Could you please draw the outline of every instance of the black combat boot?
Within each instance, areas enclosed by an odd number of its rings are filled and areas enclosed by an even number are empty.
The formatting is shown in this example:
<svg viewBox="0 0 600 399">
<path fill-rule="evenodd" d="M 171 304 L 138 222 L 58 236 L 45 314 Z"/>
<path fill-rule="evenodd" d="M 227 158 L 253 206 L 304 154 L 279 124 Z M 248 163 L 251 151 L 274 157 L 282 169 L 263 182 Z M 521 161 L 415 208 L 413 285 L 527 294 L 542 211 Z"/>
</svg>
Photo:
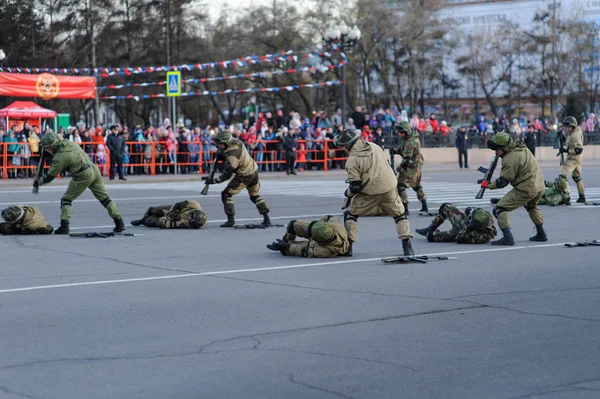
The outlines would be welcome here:
<svg viewBox="0 0 600 399">
<path fill-rule="evenodd" d="M 420 235 L 427 237 L 427 236 L 430 231 L 434 231 L 436 227 L 434 223 L 431 223 L 430 225 L 424 228 L 420 229 L 415 229 L 415 232 L 419 234 Z"/>
<path fill-rule="evenodd" d="M 426 199 L 425 199 L 421 201 L 422 205 L 422 207 L 419 213 L 423 213 L 427 214 L 429 212 Z"/>
<path fill-rule="evenodd" d="M 118 233 L 122 232 L 126 229 L 125 226 L 123 219 L 120 217 L 115 217 L 117 218 L 113 218 L 115 225 L 113 232 Z"/>
<path fill-rule="evenodd" d="M 530 241 L 535 241 L 544 242 L 548 240 L 547 236 L 543 228 L 543 224 L 535 225 L 535 227 L 537 232 L 535 236 L 529 238 Z"/>
<path fill-rule="evenodd" d="M 261 224 L 262 227 L 270 227 L 272 226 L 268 213 L 264 213 L 266 214 L 263 214 L 263 218 L 264 218 L 263 222 Z"/>
<path fill-rule="evenodd" d="M 408 203 L 404 203 L 403 201 L 403 205 L 405 210 L 404 214 L 405 216 L 409 216 L 410 215 L 408 207 Z"/>
<path fill-rule="evenodd" d="M 581 193 L 579 193 L 579 197 L 577 201 L 575 202 L 578 203 L 585 203 L 586 201 L 585 194 Z"/>
<path fill-rule="evenodd" d="M 402 244 L 404 256 L 412 256 L 414 255 L 414 251 L 411 244 L 410 239 L 403 239 L 402 242 Z"/>
<path fill-rule="evenodd" d="M 66 235 L 70 233 L 69 225 L 69 221 L 63 220 L 61 220 L 60 225 L 60 227 L 54 231 L 55 234 Z"/>
<path fill-rule="evenodd" d="M 341 256 L 345 256 L 350 257 L 353 255 L 353 242 L 351 241 L 349 241 L 349 246 L 347 251 Z"/>
<path fill-rule="evenodd" d="M 235 220 L 233 215 L 227 215 L 227 221 L 223 224 L 219 226 L 225 228 L 234 227 L 235 223 Z"/>
<path fill-rule="evenodd" d="M 511 246 L 515 244 L 514 238 L 510 229 L 511 228 L 504 228 L 506 229 L 502 229 L 503 236 L 504 237 L 499 240 L 498 240 L 491 242 L 491 245 L 502 245 Z"/>
<path fill-rule="evenodd" d="M 498 198 L 491 198 L 490 201 L 492 204 L 496 204 L 501 200 Z"/>
</svg>

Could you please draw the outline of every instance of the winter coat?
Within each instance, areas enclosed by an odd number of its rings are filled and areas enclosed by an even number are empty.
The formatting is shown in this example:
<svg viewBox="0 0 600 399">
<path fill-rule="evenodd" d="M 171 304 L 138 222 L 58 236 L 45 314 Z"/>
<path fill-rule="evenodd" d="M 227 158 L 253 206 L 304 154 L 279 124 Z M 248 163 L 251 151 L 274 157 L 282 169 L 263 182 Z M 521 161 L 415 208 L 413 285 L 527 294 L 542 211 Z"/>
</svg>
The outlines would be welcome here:
<svg viewBox="0 0 600 399">
<path fill-rule="evenodd" d="M 346 170 L 349 181 L 360 181 L 362 188 L 360 194 L 369 195 L 375 195 L 384 194 L 396 188 L 397 184 L 396 178 L 387 161 L 387 157 L 381 148 L 375 144 L 366 142 L 359 139 L 352 148 L 349 154 L 346 164 Z"/>
<path fill-rule="evenodd" d="M 234 173 L 241 176 L 249 176 L 257 172 L 258 168 L 256 163 L 252 157 L 249 154 L 244 144 L 240 141 L 234 138 L 232 142 L 225 150 L 225 154 L 226 164 L 224 172 L 218 177 L 217 182 L 222 182 L 228 180 Z"/>
<path fill-rule="evenodd" d="M 543 192 L 545 189 L 545 182 L 540 168 L 533 154 L 526 147 L 524 143 L 517 142 L 510 145 L 506 148 L 505 153 L 502 158 L 502 166 L 500 176 L 507 181 L 517 190 L 529 194 Z M 488 185 L 490 189 L 497 189 L 496 180 Z"/>
<path fill-rule="evenodd" d="M 283 147 L 285 151 L 285 156 L 288 157 L 294 157 L 296 156 L 296 152 L 292 150 L 296 149 L 297 150 L 298 145 L 297 141 L 292 135 L 288 134 L 283 137 Z"/>
</svg>

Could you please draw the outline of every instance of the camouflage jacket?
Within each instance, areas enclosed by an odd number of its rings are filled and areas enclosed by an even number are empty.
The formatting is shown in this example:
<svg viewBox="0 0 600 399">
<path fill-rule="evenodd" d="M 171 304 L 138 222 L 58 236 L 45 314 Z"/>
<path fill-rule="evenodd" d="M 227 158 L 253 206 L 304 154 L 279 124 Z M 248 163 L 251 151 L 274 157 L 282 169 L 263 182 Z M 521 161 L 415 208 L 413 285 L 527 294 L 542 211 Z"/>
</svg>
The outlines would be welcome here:
<svg viewBox="0 0 600 399">
<path fill-rule="evenodd" d="M 258 168 L 257 164 L 248 152 L 245 146 L 241 141 L 234 139 L 232 143 L 224 150 L 224 156 L 226 161 L 225 170 L 215 181 L 217 183 L 226 181 L 231 178 L 234 173 L 241 176 L 249 176 L 257 172 Z"/>
<path fill-rule="evenodd" d="M 16 234 L 38 234 L 42 231 L 46 229 L 47 225 L 48 225 L 45 219 L 43 214 L 39 208 L 28 206 L 22 206 L 24 213 L 22 220 L 18 223 L 11 224 Z"/>
<path fill-rule="evenodd" d="M 349 182 L 360 181 L 362 188 L 360 194 L 369 195 L 377 195 L 386 193 L 394 189 L 397 184 L 396 178 L 387 161 L 387 157 L 381 148 L 374 144 L 359 139 L 353 146 L 350 152 L 346 164 L 346 168 Z"/>
<path fill-rule="evenodd" d="M 193 229 L 193 228 L 189 221 L 189 212 L 196 210 L 202 210 L 202 209 L 199 203 L 195 201 L 183 201 L 175 204 L 167 211 L 163 217 L 159 218 L 158 223 L 159 228 L 164 229 L 178 228 L 185 229 Z"/>
<path fill-rule="evenodd" d="M 404 162 L 409 160 L 413 168 L 421 167 L 424 162 L 424 158 L 420 150 L 420 139 L 418 133 L 412 133 L 406 140 L 402 140 L 400 147 L 396 151 L 402 158 Z"/>
<path fill-rule="evenodd" d="M 502 158 L 502 166 L 500 176 L 511 184 L 518 191 L 529 193 L 536 193 L 544 191 L 545 184 L 541 169 L 534 156 L 521 141 L 510 145 L 506 150 L 505 154 Z M 489 184 L 489 189 L 497 189 L 497 180 Z"/>
<path fill-rule="evenodd" d="M 94 168 L 98 168 L 91 162 L 90 158 L 83 150 L 80 146 L 67 140 L 61 140 L 59 149 L 53 156 L 51 166 L 48 172 L 48 176 L 54 178 L 64 171 L 69 171 L 74 180 L 85 178 L 86 174 L 91 172 Z M 87 166 L 90 166 L 84 171 L 80 171 Z"/>
<path fill-rule="evenodd" d="M 565 144 L 565 148 L 568 154 L 567 159 L 576 161 L 580 163 L 582 158 L 582 154 L 577 155 L 575 151 L 576 148 L 583 149 L 583 133 L 580 127 L 577 127 L 569 133 Z"/>
<path fill-rule="evenodd" d="M 290 243 L 290 248 L 286 250 L 286 254 L 290 255 L 317 258 L 322 258 L 333 257 L 345 254 L 348 250 L 349 246 L 349 241 L 345 227 L 337 216 L 324 216 L 318 220 L 326 223 L 331 226 L 334 232 L 334 239 L 327 244 L 321 244 L 312 239 L 302 242 L 294 242 L 296 235 L 288 233 L 283 238 Z"/>
</svg>

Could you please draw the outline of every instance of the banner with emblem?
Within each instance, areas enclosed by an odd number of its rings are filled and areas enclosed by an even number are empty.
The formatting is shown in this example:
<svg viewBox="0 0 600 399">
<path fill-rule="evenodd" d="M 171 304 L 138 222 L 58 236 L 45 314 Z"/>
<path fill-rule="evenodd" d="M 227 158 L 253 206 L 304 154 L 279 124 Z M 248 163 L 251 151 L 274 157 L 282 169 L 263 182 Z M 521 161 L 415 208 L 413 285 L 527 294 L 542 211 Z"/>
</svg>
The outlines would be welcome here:
<svg viewBox="0 0 600 399">
<path fill-rule="evenodd" d="M 94 99 L 96 95 L 96 78 L 92 76 L 88 77 L 58 76 L 47 73 L 43 73 L 38 75 L 26 74 L 8 73 L 0 72 L 0 96 L 27 97 L 41 98 L 45 100 L 56 98 L 85 99 Z"/>
</svg>

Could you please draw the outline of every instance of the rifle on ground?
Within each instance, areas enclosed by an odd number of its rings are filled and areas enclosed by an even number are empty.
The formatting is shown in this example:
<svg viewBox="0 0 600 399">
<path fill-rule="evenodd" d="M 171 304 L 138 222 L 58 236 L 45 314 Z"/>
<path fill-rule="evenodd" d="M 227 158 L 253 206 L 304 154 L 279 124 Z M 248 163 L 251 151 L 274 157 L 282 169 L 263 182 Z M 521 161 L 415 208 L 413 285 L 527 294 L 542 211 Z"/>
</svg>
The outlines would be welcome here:
<svg viewBox="0 0 600 399">
<path fill-rule="evenodd" d="M 209 172 L 208 176 L 205 182 L 205 186 L 201 192 L 202 195 L 207 195 L 209 188 L 209 182 L 211 182 L 214 178 L 217 169 L 216 167 L 219 156 L 219 152 L 217 152 L 214 159 L 210 169 Z"/>
<path fill-rule="evenodd" d="M 480 166 L 477 170 L 485 174 L 484 179 L 481 181 L 486 181 L 490 183 L 494 172 L 497 166 L 498 160 L 499 159 L 498 155 L 495 155 L 490 165 L 487 169 Z M 481 187 L 478 193 L 475 198 L 478 199 L 482 199 L 485 191 L 486 189 L 485 187 Z"/>
<path fill-rule="evenodd" d="M 382 262 L 387 264 L 394 263 L 427 263 L 428 260 L 450 260 L 457 259 L 456 257 L 440 256 L 427 256 L 425 255 L 421 256 L 417 256 L 414 255 L 410 256 L 397 256 L 380 258 Z"/>
<path fill-rule="evenodd" d="M 565 243 L 564 245 L 567 247 L 577 247 L 596 246 L 600 246 L 600 241 L 598 240 L 594 240 L 590 241 L 586 240 L 584 241 L 582 241 L 570 243 Z"/>
<path fill-rule="evenodd" d="M 556 155 L 560 157 L 560 165 L 561 167 L 564 163 L 564 152 L 565 139 L 564 135 L 561 130 L 561 132 L 558 133 L 559 145 L 559 153 Z"/>
<path fill-rule="evenodd" d="M 40 151 L 40 155 L 39 162 L 37 168 L 35 177 L 34 186 L 32 190 L 32 193 L 37 194 L 39 193 L 39 186 L 37 182 L 39 182 L 39 179 L 44 168 L 45 156 L 45 152 L 43 148 L 43 146 Z"/>
<path fill-rule="evenodd" d="M 70 237 L 85 238 L 91 238 L 96 237 L 105 238 L 117 236 L 126 236 L 130 237 L 137 236 L 143 236 L 143 234 L 126 233 L 108 232 L 77 232 L 73 233 L 68 234 Z"/>
</svg>

